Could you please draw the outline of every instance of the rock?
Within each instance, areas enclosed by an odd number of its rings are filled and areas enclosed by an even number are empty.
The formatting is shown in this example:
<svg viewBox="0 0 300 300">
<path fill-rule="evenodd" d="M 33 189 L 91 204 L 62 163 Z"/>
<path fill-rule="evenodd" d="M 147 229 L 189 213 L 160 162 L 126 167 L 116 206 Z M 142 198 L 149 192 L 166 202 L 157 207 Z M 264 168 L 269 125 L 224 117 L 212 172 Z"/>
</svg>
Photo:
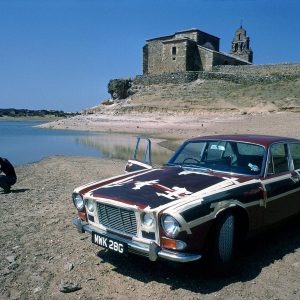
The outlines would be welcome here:
<svg viewBox="0 0 300 300">
<path fill-rule="evenodd" d="M 41 291 L 43 289 L 40 287 L 36 287 L 33 291 L 33 293 L 37 293 Z"/>
<path fill-rule="evenodd" d="M 0 275 L 4 276 L 8 275 L 13 271 L 8 268 L 5 268 L 2 272 L 2 274 Z"/>
<path fill-rule="evenodd" d="M 292 264 L 295 268 L 299 269 L 298 268 L 300 269 L 300 262 L 297 262 Z"/>
<path fill-rule="evenodd" d="M 19 266 L 20 265 L 15 262 L 11 263 L 8 267 L 8 269 L 13 270 L 17 269 Z"/>
<path fill-rule="evenodd" d="M 7 256 L 6 259 L 10 264 L 11 262 L 11 264 L 15 262 L 16 258 L 16 256 L 12 255 L 11 256 Z"/>
<path fill-rule="evenodd" d="M 74 267 L 73 263 L 68 263 L 65 265 L 65 269 L 68 269 L 66 270 L 71 271 Z"/>
<path fill-rule="evenodd" d="M 69 293 L 77 291 L 81 289 L 81 285 L 80 284 L 76 282 L 62 281 L 61 282 L 61 283 L 59 287 L 59 291 L 63 293 Z"/>
</svg>

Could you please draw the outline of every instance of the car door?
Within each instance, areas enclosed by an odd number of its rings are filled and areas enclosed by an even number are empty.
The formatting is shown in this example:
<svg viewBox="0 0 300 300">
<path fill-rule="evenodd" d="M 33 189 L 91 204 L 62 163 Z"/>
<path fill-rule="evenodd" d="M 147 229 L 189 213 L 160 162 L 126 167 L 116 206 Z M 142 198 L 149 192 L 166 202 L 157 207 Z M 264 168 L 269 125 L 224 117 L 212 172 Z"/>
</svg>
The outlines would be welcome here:
<svg viewBox="0 0 300 300">
<path fill-rule="evenodd" d="M 151 154 L 151 140 L 147 138 L 137 137 L 137 139 L 136 146 L 134 151 L 133 158 L 128 160 L 125 169 L 126 172 L 133 172 L 141 170 L 150 169 L 152 169 Z"/>
<path fill-rule="evenodd" d="M 266 175 L 263 181 L 267 194 L 265 214 L 264 215 L 264 221 L 266 225 L 274 223 L 279 221 L 296 213 L 297 211 L 297 198 L 299 195 L 299 173 L 295 173 L 290 155 L 290 152 L 288 143 L 276 143 L 271 146 L 269 150 Z"/>
</svg>

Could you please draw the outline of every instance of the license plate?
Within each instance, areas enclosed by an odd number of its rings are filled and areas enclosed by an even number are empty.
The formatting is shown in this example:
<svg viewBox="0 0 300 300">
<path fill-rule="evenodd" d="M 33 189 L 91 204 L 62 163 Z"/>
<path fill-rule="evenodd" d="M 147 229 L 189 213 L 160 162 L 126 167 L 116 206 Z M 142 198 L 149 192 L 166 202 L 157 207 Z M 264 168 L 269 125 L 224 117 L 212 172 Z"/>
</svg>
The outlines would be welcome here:
<svg viewBox="0 0 300 300">
<path fill-rule="evenodd" d="M 104 248 L 123 254 L 127 253 L 128 246 L 126 243 L 120 242 L 116 240 L 94 232 L 92 232 L 92 242 Z"/>
</svg>

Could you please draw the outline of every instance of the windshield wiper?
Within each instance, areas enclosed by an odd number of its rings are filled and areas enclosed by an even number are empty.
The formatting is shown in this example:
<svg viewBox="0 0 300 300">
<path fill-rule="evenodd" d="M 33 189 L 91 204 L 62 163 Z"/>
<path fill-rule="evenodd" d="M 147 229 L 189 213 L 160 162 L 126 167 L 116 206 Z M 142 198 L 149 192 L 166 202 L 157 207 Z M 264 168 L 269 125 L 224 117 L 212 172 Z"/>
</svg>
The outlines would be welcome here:
<svg viewBox="0 0 300 300">
<path fill-rule="evenodd" d="M 214 171 L 210 168 L 205 167 L 196 165 L 185 165 L 181 166 L 185 169 L 187 168 L 188 169 L 196 169 L 197 171 L 208 172 L 212 172 Z"/>
</svg>

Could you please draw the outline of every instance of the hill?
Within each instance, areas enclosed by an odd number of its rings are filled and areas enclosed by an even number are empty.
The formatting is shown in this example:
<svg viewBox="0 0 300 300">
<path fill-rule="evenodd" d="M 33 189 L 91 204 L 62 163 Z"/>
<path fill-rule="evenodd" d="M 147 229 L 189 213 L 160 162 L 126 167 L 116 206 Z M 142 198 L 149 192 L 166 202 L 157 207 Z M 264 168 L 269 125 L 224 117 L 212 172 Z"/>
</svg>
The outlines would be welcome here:
<svg viewBox="0 0 300 300">
<path fill-rule="evenodd" d="M 166 74 L 158 76 L 139 76 L 130 80 L 131 86 L 126 92 L 128 96 L 124 99 L 108 100 L 92 108 L 86 110 L 79 116 L 42 125 L 42 127 L 64 129 L 85 130 L 142 134 L 165 138 L 184 139 L 194 136 L 216 134 L 243 134 L 248 133 L 278 135 L 300 138 L 300 63 L 292 64 L 268 65 L 236 66 L 224 66 L 216 68 L 211 72 L 194 72 Z M 111 89 L 112 95 L 118 94 Z"/>
<path fill-rule="evenodd" d="M 84 111 L 86 113 L 124 114 L 133 113 L 196 114 L 204 111 L 223 112 L 230 111 L 240 113 L 253 113 L 283 111 L 300 112 L 300 63 L 291 63 L 289 64 L 259 65 L 245 66 L 223 66 L 215 67 L 212 72 L 197 72 L 175 73 L 153 76 L 139 76 L 133 79 L 130 91 L 132 95 L 123 100 L 107 101 L 98 106 Z"/>
</svg>

